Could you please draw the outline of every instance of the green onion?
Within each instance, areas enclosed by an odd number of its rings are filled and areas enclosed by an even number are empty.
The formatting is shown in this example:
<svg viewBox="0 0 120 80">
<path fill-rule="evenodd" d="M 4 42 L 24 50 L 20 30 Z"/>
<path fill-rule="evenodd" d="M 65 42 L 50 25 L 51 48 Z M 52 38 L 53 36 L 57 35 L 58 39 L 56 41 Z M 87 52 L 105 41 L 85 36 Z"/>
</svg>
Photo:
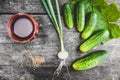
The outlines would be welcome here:
<svg viewBox="0 0 120 80">
<path fill-rule="evenodd" d="M 45 8 L 48 15 L 52 22 L 54 26 L 54 27 L 56 30 L 58 34 L 59 39 L 60 41 L 61 49 L 58 53 L 58 57 L 62 60 L 60 64 L 56 70 L 54 74 L 58 76 L 62 68 L 62 67 L 65 63 L 65 61 L 68 56 L 68 52 L 64 49 L 63 36 L 62 26 L 60 12 L 59 4 L 58 0 L 55 0 L 56 8 L 58 17 L 56 17 L 52 4 L 51 0 L 42 0 L 42 2 Z"/>
<path fill-rule="evenodd" d="M 62 23 L 61 23 L 60 8 L 59 8 L 58 0 L 55 0 L 55 3 L 56 3 L 57 15 L 58 15 L 58 18 L 56 18 L 55 12 L 54 12 L 53 6 L 52 6 L 51 0 L 42 0 L 44 7 L 45 7 L 46 11 L 48 14 L 54 26 L 54 27 L 56 30 L 58 34 L 60 40 L 61 48 L 60 52 L 58 53 L 58 56 L 60 59 L 66 59 L 68 57 L 68 52 L 65 51 L 65 49 L 64 49 L 64 43 L 63 43 L 63 32 L 62 32 Z M 57 20 L 58 19 L 58 20 Z"/>
</svg>

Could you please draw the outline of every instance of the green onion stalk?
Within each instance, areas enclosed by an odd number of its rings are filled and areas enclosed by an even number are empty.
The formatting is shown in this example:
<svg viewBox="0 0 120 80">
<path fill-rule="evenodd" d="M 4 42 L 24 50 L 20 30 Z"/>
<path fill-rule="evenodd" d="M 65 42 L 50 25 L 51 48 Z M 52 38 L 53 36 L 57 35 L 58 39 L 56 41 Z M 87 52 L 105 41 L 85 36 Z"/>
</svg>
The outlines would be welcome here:
<svg viewBox="0 0 120 80">
<path fill-rule="evenodd" d="M 64 49 L 63 36 L 62 25 L 60 13 L 59 3 L 58 0 L 55 0 L 56 7 L 57 13 L 58 16 L 56 17 L 52 4 L 51 0 L 42 0 L 42 2 L 45 8 L 48 15 L 52 22 L 54 26 L 54 27 L 56 30 L 58 34 L 59 39 L 60 41 L 61 49 L 58 53 L 58 58 L 61 59 L 61 62 L 58 67 L 54 73 L 54 75 L 57 75 L 58 76 L 61 71 L 61 70 L 63 66 L 64 64 L 65 66 L 65 60 L 66 60 L 68 56 L 68 52 Z"/>
</svg>

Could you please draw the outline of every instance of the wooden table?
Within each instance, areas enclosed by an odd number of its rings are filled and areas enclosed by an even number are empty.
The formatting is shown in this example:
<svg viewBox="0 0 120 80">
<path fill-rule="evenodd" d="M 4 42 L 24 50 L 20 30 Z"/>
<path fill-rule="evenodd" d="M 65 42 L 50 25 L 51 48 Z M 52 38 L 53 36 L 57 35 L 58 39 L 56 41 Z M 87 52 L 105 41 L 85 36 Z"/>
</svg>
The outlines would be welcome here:
<svg viewBox="0 0 120 80">
<path fill-rule="evenodd" d="M 39 1 L 41 0 L 0 0 L 0 80 L 51 80 L 52 75 L 55 70 L 60 62 L 60 61 L 57 57 L 57 52 L 58 52 L 60 48 L 59 44 L 59 40 L 57 36 L 56 32 L 53 26 L 45 12 L 41 2 Z M 69 57 L 66 63 L 69 67 L 70 72 L 71 76 L 71 80 L 120 80 L 120 39 L 114 40 L 109 41 L 106 45 L 101 45 L 92 51 L 104 49 L 108 51 L 109 53 L 109 60 L 97 67 L 89 70 L 83 71 L 74 71 L 71 67 L 71 63 L 82 56 L 78 49 L 79 46 L 82 41 L 80 38 L 80 33 L 77 32 L 75 28 L 74 28 L 70 30 L 67 29 L 63 23 L 63 32 L 64 38 L 65 48 L 69 53 Z M 36 18 L 36 19 L 40 25 L 40 29 L 37 38 L 30 42 L 23 44 L 18 43 L 11 41 L 7 33 L 6 25 L 7 27 L 7 22 L 12 15 L 19 12 L 23 13 L 27 13 L 31 15 Z M 46 61 L 45 63 L 38 67 L 39 68 L 33 69 L 32 67 L 28 66 L 30 62 L 29 61 L 28 57 L 29 53 L 30 53 L 35 56 L 41 55 L 45 57 Z M 56 80 L 70 80 L 67 71 L 65 67 L 64 67 L 60 75 L 61 78 L 57 78 Z M 66 0 L 59 0 L 61 6 L 66 2 L 68 1 Z M 118 4 L 120 8 L 120 0 L 115 0 L 118 1 Z"/>
</svg>

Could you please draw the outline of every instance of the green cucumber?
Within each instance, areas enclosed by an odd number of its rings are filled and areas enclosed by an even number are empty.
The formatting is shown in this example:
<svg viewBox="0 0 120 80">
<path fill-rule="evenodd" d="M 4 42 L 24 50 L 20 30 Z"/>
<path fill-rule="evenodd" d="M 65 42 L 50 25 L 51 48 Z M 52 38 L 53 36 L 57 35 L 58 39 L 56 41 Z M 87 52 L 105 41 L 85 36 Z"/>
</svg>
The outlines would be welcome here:
<svg viewBox="0 0 120 80">
<path fill-rule="evenodd" d="M 84 31 L 83 31 L 81 36 L 83 39 L 87 39 L 88 38 L 92 35 L 97 24 L 97 19 L 98 21 L 97 14 L 95 12 L 91 12 L 90 15 L 90 17 L 87 23 L 86 24 Z"/>
<path fill-rule="evenodd" d="M 107 51 L 103 50 L 101 50 L 90 54 L 83 58 L 73 63 L 72 67 L 74 68 L 72 69 L 79 70 L 85 70 L 96 67 L 97 66 L 103 62 L 106 61 L 108 56 Z"/>
<path fill-rule="evenodd" d="M 64 6 L 64 18 L 66 25 L 69 29 L 73 28 L 73 23 L 74 25 L 73 18 L 72 11 L 69 3 L 66 3 Z"/>
<path fill-rule="evenodd" d="M 76 8 L 76 23 L 77 29 L 79 32 L 83 31 L 85 23 L 85 7 L 84 3 L 79 2 L 79 3 Z"/>
<path fill-rule="evenodd" d="M 83 53 L 90 51 L 91 50 L 100 44 L 107 39 L 109 35 L 109 31 L 107 30 L 103 30 L 99 31 L 88 39 L 80 45 L 80 48 L 79 48 L 81 52 L 85 52 Z"/>
</svg>

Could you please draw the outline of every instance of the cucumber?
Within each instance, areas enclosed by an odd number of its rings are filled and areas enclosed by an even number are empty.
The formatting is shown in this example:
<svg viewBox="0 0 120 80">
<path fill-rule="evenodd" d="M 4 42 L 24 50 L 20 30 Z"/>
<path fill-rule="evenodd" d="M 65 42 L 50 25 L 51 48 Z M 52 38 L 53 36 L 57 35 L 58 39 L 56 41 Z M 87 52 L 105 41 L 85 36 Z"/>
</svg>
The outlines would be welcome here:
<svg viewBox="0 0 120 80">
<path fill-rule="evenodd" d="M 79 32 L 83 31 L 85 23 L 85 7 L 84 3 L 79 2 L 79 3 L 76 8 L 76 23 L 77 29 Z"/>
<path fill-rule="evenodd" d="M 96 46 L 100 44 L 104 41 L 106 40 L 106 37 L 107 39 L 109 35 L 109 31 L 107 30 L 102 30 L 98 32 L 92 36 L 84 42 L 81 44 L 79 50 L 80 48 L 80 51 L 84 53 L 89 51 L 96 47 Z"/>
<path fill-rule="evenodd" d="M 106 61 L 108 56 L 107 51 L 103 50 L 101 50 L 90 54 L 83 58 L 73 63 L 72 67 L 74 68 L 72 69 L 79 70 L 85 70 L 96 67 L 97 66 L 103 62 Z"/>
<path fill-rule="evenodd" d="M 73 18 L 72 11 L 69 3 L 66 3 L 64 6 L 64 18 L 66 25 L 69 29 L 73 28 L 73 23 L 74 25 Z"/>
<path fill-rule="evenodd" d="M 97 19 L 98 21 L 97 14 L 95 12 L 91 12 L 90 15 L 90 17 L 87 23 L 86 24 L 84 31 L 83 31 L 81 36 L 83 39 L 87 39 L 88 38 L 92 35 L 97 24 Z"/>
</svg>

